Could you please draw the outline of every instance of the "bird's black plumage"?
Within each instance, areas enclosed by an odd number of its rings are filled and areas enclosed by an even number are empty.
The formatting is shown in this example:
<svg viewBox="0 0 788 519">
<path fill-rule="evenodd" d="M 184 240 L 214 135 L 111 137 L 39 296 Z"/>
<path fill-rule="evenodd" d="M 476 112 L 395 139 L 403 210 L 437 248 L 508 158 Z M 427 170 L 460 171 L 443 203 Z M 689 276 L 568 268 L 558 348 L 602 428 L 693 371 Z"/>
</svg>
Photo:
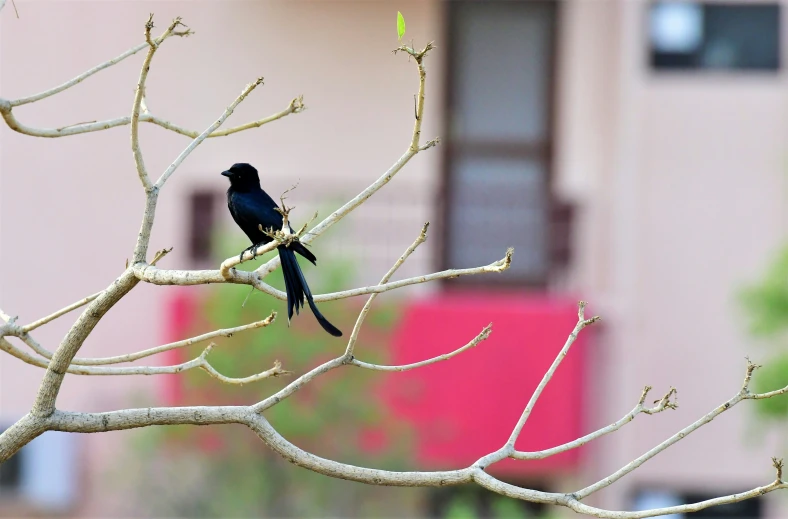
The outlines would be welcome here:
<svg viewBox="0 0 788 519">
<path fill-rule="evenodd" d="M 227 192 L 228 208 L 234 220 L 256 247 L 271 242 L 272 238 L 261 231 L 260 226 L 264 229 L 282 229 L 283 216 L 275 209 L 279 207 L 268 194 L 261 189 L 257 170 L 249 164 L 239 163 L 221 173 L 230 179 L 230 187 Z M 342 336 L 342 332 L 330 323 L 319 311 L 314 302 L 313 297 L 295 256 L 296 252 L 316 265 L 316 257 L 300 242 L 294 241 L 288 246 L 280 245 L 278 249 L 283 271 L 287 295 L 288 319 L 292 319 L 293 309 L 298 314 L 306 299 L 314 315 L 324 330 L 336 337 Z"/>
</svg>

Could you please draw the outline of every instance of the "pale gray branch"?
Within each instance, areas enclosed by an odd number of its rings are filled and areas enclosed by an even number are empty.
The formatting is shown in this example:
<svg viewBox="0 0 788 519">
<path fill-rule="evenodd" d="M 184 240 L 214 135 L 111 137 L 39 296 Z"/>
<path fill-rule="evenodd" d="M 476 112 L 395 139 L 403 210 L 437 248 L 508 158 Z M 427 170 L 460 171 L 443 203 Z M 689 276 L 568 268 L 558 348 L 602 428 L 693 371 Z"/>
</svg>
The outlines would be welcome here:
<svg viewBox="0 0 788 519">
<path fill-rule="evenodd" d="M 68 125 L 57 128 L 39 128 L 28 126 L 19 121 L 13 113 L 13 108 L 42 100 L 59 93 L 80 83 L 91 76 L 120 62 L 146 48 L 158 47 L 164 40 L 172 36 L 188 36 L 194 33 L 189 29 L 182 31 L 168 30 L 158 38 L 150 39 L 150 34 L 146 34 L 146 42 L 138 45 L 113 58 L 94 67 L 70 80 L 55 87 L 30 96 L 9 100 L 0 98 L 0 114 L 11 129 L 20 133 L 36 137 L 55 138 L 104 130 L 133 123 L 134 115 L 119 118 Z M 293 99 L 284 110 L 263 118 L 230 128 L 210 132 L 208 138 L 226 136 L 249 129 L 256 128 L 289 115 L 299 113 L 304 110 L 303 95 Z M 147 108 L 143 109 L 144 93 L 140 102 L 141 113 L 137 116 L 137 121 L 155 124 L 168 130 L 193 138 L 199 137 L 200 133 L 183 127 L 149 113 Z"/>
<path fill-rule="evenodd" d="M 328 476 L 377 485 L 412 486 L 444 486 L 474 482 L 497 493 L 519 499 L 562 506 L 599 518 L 634 519 L 673 513 L 684 513 L 755 497 L 787 486 L 782 481 L 783 460 L 772 460 L 778 476 L 773 483 L 745 492 L 687 505 L 636 512 L 610 511 L 584 505 L 580 500 L 613 483 L 742 400 L 767 398 L 788 393 L 788 387 L 758 395 L 750 392 L 750 380 L 757 366 L 748 361 L 747 372 L 739 394 L 607 477 L 573 494 L 547 493 L 506 484 L 484 471 L 490 465 L 509 457 L 521 460 L 541 459 L 570 450 L 621 428 L 640 414 L 652 414 L 676 407 L 673 388 L 650 408 L 645 405 L 649 388 L 644 389 L 637 406 L 620 420 L 580 438 L 553 448 L 535 452 L 519 452 L 513 447 L 538 400 L 582 329 L 599 318 L 584 319 L 585 302 L 579 302 L 578 323 L 531 397 L 505 445 L 466 468 L 433 472 L 399 472 L 360 467 L 318 457 L 286 441 L 261 414 L 290 396 L 317 377 L 346 364 L 378 371 L 405 371 L 449 359 L 487 339 L 492 327 L 488 326 L 469 343 L 449 353 L 411 364 L 386 366 L 358 361 L 353 355 L 362 325 L 377 294 L 414 284 L 468 275 L 506 271 L 512 260 L 511 248 L 503 259 L 482 267 L 452 270 L 391 282 L 393 274 L 426 238 L 427 226 L 377 285 L 315 296 L 317 302 L 371 294 L 359 315 L 343 354 L 308 371 L 274 394 L 250 406 L 226 406 L 132 409 L 103 413 L 76 413 L 59 411 L 54 406 L 65 374 L 92 375 L 152 375 L 201 369 L 225 384 L 243 384 L 288 373 L 277 360 L 271 369 L 247 377 L 233 378 L 219 373 L 206 359 L 215 344 L 210 344 L 197 358 L 172 366 L 106 366 L 141 359 L 151 355 L 270 324 L 275 314 L 267 319 L 239 327 L 213 331 L 199 336 L 129 354 L 100 358 L 79 358 L 75 355 L 101 318 L 140 281 L 163 285 L 185 285 L 227 283 L 248 285 L 284 301 L 287 295 L 263 282 L 263 278 L 279 265 L 276 257 L 253 272 L 237 271 L 234 266 L 302 235 L 292 236 L 285 216 L 283 237 L 246 255 L 226 260 L 218 270 L 200 271 L 160 270 L 154 265 L 168 250 L 159 251 L 150 265 L 145 263 L 159 191 L 187 156 L 207 138 L 223 136 L 260 126 L 304 109 L 302 98 L 295 98 L 285 110 L 259 120 L 223 130 L 218 129 L 262 79 L 248 86 L 212 125 L 200 134 L 151 115 L 146 104 L 145 85 L 153 55 L 164 40 L 171 35 L 186 36 L 190 31 L 175 31 L 181 20 L 177 18 L 159 38 L 151 38 L 152 17 L 146 25 L 144 43 L 62 84 L 41 93 L 11 101 L 0 98 L 0 114 L 12 130 L 39 137 L 58 137 L 95 131 L 130 124 L 132 151 L 137 171 L 146 193 L 146 205 L 131 265 L 105 290 L 24 326 L 16 326 L 16 318 L 0 311 L 0 349 L 23 361 L 47 370 L 31 411 L 0 435 L 0 462 L 7 459 L 27 443 L 47 430 L 91 433 L 160 425 L 242 424 L 249 428 L 271 449 L 294 464 Z M 92 121 L 55 129 L 27 127 L 16 119 L 12 108 L 51 97 L 148 47 L 148 52 L 142 66 L 130 116 L 103 121 Z M 376 181 L 309 231 L 301 240 L 306 245 L 358 207 L 390 181 L 414 155 L 437 144 L 437 139 L 421 144 L 421 129 L 424 112 L 426 73 L 423 60 L 433 46 L 431 42 L 419 51 L 405 45 L 398 48 L 416 61 L 419 82 L 414 126 L 406 152 Z M 145 121 L 194 139 L 154 183 L 148 175 L 139 141 L 139 124 Z M 53 354 L 41 345 L 28 333 L 83 305 L 87 305 Z M 32 354 L 7 340 L 6 336 L 17 336 L 39 356 Z"/>
<path fill-rule="evenodd" d="M 67 370 L 77 352 L 93 329 L 108 311 L 139 282 L 131 269 L 128 269 L 94 300 L 90 302 L 66 335 L 55 352 L 48 366 L 31 411 L 32 415 L 42 418 L 51 415 L 55 409 L 55 402 Z"/>
<path fill-rule="evenodd" d="M 27 325 L 20 327 L 21 332 L 27 333 L 64 315 L 96 299 L 102 292 L 98 292 L 94 294 L 74 303 L 63 308 L 52 314 L 37 320 Z"/>
<path fill-rule="evenodd" d="M 71 361 L 71 366 L 91 366 L 106 365 L 130 362 L 175 349 L 186 347 L 219 337 L 231 337 L 236 333 L 268 326 L 275 320 L 276 313 L 272 312 L 270 316 L 263 320 L 236 327 L 216 330 L 191 338 L 174 342 L 133 353 L 109 357 L 95 358 L 84 358 L 76 357 Z M 36 341 L 21 328 L 11 325 L 0 329 L 0 335 L 11 335 L 19 338 L 45 359 L 51 359 L 53 354 Z"/>
<path fill-rule="evenodd" d="M 555 372 L 563 360 L 582 329 L 591 324 L 599 320 L 599 317 L 593 317 L 590 319 L 585 319 L 584 314 L 586 303 L 582 300 L 578 305 L 578 322 L 568 338 L 564 346 L 538 385 L 521 416 L 512 433 L 506 443 L 505 448 L 509 449 L 513 449 L 516 441 L 541 394 L 546 386 L 552 378 Z"/>
<path fill-rule="evenodd" d="M 573 441 L 551 448 L 539 451 L 527 452 L 513 450 L 509 456 L 514 459 L 525 460 L 543 459 L 557 454 L 577 448 L 601 437 L 616 431 L 633 420 L 639 414 L 655 414 L 663 411 L 666 409 L 676 409 L 676 404 L 670 401 L 670 397 L 675 394 L 675 389 L 671 388 L 669 392 L 651 408 L 644 407 L 645 398 L 652 387 L 647 386 L 644 390 L 638 403 L 632 410 L 619 420 Z"/>
<path fill-rule="evenodd" d="M 416 248 L 427 240 L 427 231 L 429 226 L 429 222 L 425 222 L 419 235 L 416 239 L 406 250 L 384 276 L 378 284 L 381 285 L 387 283 L 393 275 L 415 250 Z M 372 303 L 378 294 L 374 292 L 368 299 L 360 312 L 349 339 L 344 356 L 349 359 L 353 357 L 354 348 L 362 325 L 371 307 Z"/>
<path fill-rule="evenodd" d="M 472 340 L 463 346 L 449 353 L 440 355 L 426 360 L 414 363 L 402 365 L 381 365 L 364 362 L 354 358 L 350 363 L 350 365 L 372 370 L 379 371 L 399 372 L 419 368 L 431 364 L 447 360 L 469 349 L 474 347 L 484 340 L 488 338 L 492 328 L 492 323 L 487 326 Z"/>
<path fill-rule="evenodd" d="M 173 285 L 184 286 L 223 283 L 229 283 L 250 285 L 267 294 L 281 300 L 286 300 L 286 293 L 276 289 L 263 282 L 256 273 L 237 270 L 229 270 L 230 274 L 229 280 L 223 277 L 220 270 L 177 270 L 159 269 L 151 265 L 139 264 L 134 266 L 134 272 L 140 280 L 157 285 Z M 464 269 L 451 269 L 427 275 L 419 276 L 383 284 L 324 294 L 314 295 L 314 301 L 319 302 L 330 301 L 363 295 L 384 292 L 416 284 L 428 282 L 440 279 L 451 279 L 456 277 L 486 273 L 497 273 L 504 272 L 510 267 L 514 251 L 510 248 L 503 258 L 486 266 Z"/>
<path fill-rule="evenodd" d="M 131 120 L 130 116 L 86 123 L 82 123 L 55 128 L 38 128 L 25 125 L 17 119 L 8 105 L 4 104 L 4 100 L 0 99 L 0 114 L 11 129 L 20 133 L 37 137 L 56 138 L 105 130 L 130 124 Z M 300 113 L 301 109 L 295 110 L 291 109 L 293 102 L 290 106 L 285 110 L 264 118 L 237 126 L 212 132 L 207 138 L 221 137 L 249 129 L 256 128 L 291 114 Z M 151 123 L 179 134 L 194 138 L 200 135 L 198 131 L 190 130 L 149 113 L 140 113 L 139 122 Z"/>
<path fill-rule="evenodd" d="M 582 499 L 610 485 L 639 467 L 647 461 L 701 427 L 743 400 L 755 397 L 749 394 L 749 381 L 753 371 L 757 367 L 748 361 L 747 372 L 743 386 L 736 395 L 699 419 L 670 437 L 612 474 L 589 486 L 578 491 L 573 494 L 577 499 Z M 663 397 L 664 401 L 669 394 Z"/>
<path fill-rule="evenodd" d="M 150 46 L 146 41 L 109 60 L 94 67 L 70 80 L 63 83 L 55 87 L 31 96 L 21 98 L 9 101 L 10 107 L 15 107 L 41 100 L 61 92 L 78 84 L 89 77 L 101 71 L 114 65 L 135 54 L 141 50 Z M 156 43 L 159 44 L 167 38 L 171 36 L 188 36 L 192 32 L 188 30 L 186 31 L 172 31 L 166 32 L 156 39 Z"/>
<path fill-rule="evenodd" d="M 149 49 L 142 66 L 135 94 L 131 117 L 131 143 L 133 155 L 137 169 L 138 174 L 145 190 L 148 191 L 153 187 L 146 169 L 139 142 L 139 137 L 138 133 L 140 112 L 142 100 L 145 95 L 145 85 L 150 68 L 152 59 L 161 42 L 174 31 L 177 25 L 181 24 L 180 18 L 176 18 L 161 37 L 155 41 L 151 39 L 151 31 L 153 28 L 153 15 L 151 14 L 148 21 L 145 26 L 145 33 L 146 39 Z"/>
<path fill-rule="evenodd" d="M 341 366 L 345 363 L 343 357 L 339 357 L 321 364 L 307 373 L 299 377 L 284 388 L 273 395 L 250 407 L 255 413 L 259 413 L 279 403 L 293 394 L 306 384 L 315 378 L 325 373 Z"/>
<path fill-rule="evenodd" d="M 215 345 L 211 343 L 197 358 L 179 364 L 168 366 L 142 366 L 124 367 L 97 365 L 85 365 L 73 364 L 65 370 L 69 374 L 89 376 L 116 376 L 176 374 L 193 369 L 199 368 L 207 372 L 210 376 L 219 380 L 224 383 L 241 385 L 267 378 L 291 373 L 281 368 L 281 362 L 276 361 L 273 368 L 247 377 L 228 377 L 218 372 L 207 360 L 207 356 Z M 49 367 L 49 360 L 32 355 L 15 346 L 3 337 L 0 337 L 0 350 L 4 351 L 28 364 L 45 369 Z"/>
<path fill-rule="evenodd" d="M 426 74 L 423 61 L 427 54 L 434 46 L 430 42 L 419 52 L 404 46 L 397 49 L 403 51 L 416 58 L 419 76 L 419 89 L 414 128 L 408 150 L 380 177 L 376 181 L 355 197 L 346 203 L 309 231 L 301 241 L 308 244 L 363 203 L 389 182 L 410 160 L 414 156 L 422 150 L 419 146 L 421 128 L 424 112 L 425 82 Z M 265 277 L 279 266 L 279 258 L 275 257 L 255 270 L 261 277 Z M 434 145 L 438 143 L 437 138 L 429 144 Z M 425 150 L 431 146 L 424 146 Z"/>
<path fill-rule="evenodd" d="M 236 99 L 232 102 L 218 119 L 198 136 L 187 146 L 169 167 L 165 170 L 157 181 L 155 187 L 160 189 L 186 157 L 212 133 L 220 127 L 228 117 L 232 114 L 234 110 L 255 88 L 263 83 L 263 78 L 261 77 L 255 81 L 247 85 Z"/>
<path fill-rule="evenodd" d="M 154 219 L 159 190 L 163 187 L 166 181 L 195 148 L 201 144 L 207 137 L 211 133 L 221 126 L 239 104 L 259 85 L 263 83 L 263 78 L 258 78 L 255 82 L 248 84 L 237 98 L 233 101 L 219 118 L 189 144 L 163 173 L 152 187 L 146 190 L 146 206 L 133 258 L 135 264 L 145 261 Z"/>
<path fill-rule="evenodd" d="M 769 485 L 758 487 L 748 491 L 689 504 L 633 512 L 621 511 L 610 511 L 586 505 L 571 497 L 567 499 L 564 505 L 577 512 L 604 519 L 637 519 L 674 514 L 682 514 L 696 512 L 705 508 L 738 502 L 758 497 L 778 489 L 788 488 L 786 484 L 779 481 L 775 481 Z"/>
<path fill-rule="evenodd" d="M 71 365 L 101 365 L 114 364 L 134 361 L 163 352 L 185 347 L 219 337 L 231 337 L 236 333 L 268 326 L 272 323 L 277 313 L 273 312 L 267 319 L 236 327 L 216 330 L 198 336 L 129 354 L 117 356 L 100 358 L 75 358 Z"/>
<path fill-rule="evenodd" d="M 400 472 L 360 467 L 325 459 L 298 448 L 280 435 L 270 424 L 266 419 L 258 414 L 247 415 L 246 425 L 254 431 L 266 445 L 290 462 L 294 464 L 318 473 L 337 478 L 377 485 L 396 486 L 446 486 L 455 485 L 471 481 L 471 469 L 464 469 L 448 471 L 424 472 Z"/>
</svg>

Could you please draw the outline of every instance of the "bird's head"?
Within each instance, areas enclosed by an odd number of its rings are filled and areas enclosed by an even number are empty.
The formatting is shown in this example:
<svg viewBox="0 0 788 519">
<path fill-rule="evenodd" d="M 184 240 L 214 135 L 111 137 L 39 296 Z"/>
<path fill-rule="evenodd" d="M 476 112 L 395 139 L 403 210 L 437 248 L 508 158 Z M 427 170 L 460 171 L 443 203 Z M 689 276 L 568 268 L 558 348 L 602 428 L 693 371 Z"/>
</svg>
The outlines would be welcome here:
<svg viewBox="0 0 788 519">
<path fill-rule="evenodd" d="M 237 189 L 244 190 L 254 188 L 259 188 L 260 183 L 257 170 L 249 164 L 245 163 L 236 163 L 227 170 L 220 173 L 224 176 L 228 177 L 232 186 Z"/>
</svg>

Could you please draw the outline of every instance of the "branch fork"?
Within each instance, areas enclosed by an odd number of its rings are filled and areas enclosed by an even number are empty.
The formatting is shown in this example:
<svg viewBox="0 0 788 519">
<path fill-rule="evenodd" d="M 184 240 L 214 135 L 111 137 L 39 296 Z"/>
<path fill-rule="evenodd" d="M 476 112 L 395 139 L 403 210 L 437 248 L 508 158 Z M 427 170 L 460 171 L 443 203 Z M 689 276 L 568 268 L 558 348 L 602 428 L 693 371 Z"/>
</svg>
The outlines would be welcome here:
<svg viewBox="0 0 788 519">
<path fill-rule="evenodd" d="M 247 426 L 271 449 L 293 463 L 324 475 L 378 485 L 419 486 L 448 486 L 474 482 L 498 494 L 534 502 L 554 504 L 598 518 L 635 519 L 673 513 L 684 513 L 755 497 L 788 486 L 782 481 L 783 461 L 773 458 L 776 481 L 749 491 L 692 504 L 634 512 L 609 511 L 583 504 L 581 500 L 613 483 L 743 400 L 769 398 L 788 393 L 788 387 L 765 393 L 751 393 L 750 384 L 756 365 L 749 361 L 740 391 L 732 398 L 612 474 L 574 493 L 541 492 L 504 483 L 486 472 L 488 466 L 507 458 L 525 461 L 544 458 L 576 448 L 623 427 L 641 413 L 651 415 L 677 407 L 676 390 L 672 388 L 650 408 L 645 405 L 651 387 L 645 387 L 636 406 L 616 422 L 563 445 L 535 452 L 516 451 L 515 444 L 539 398 L 583 328 L 598 322 L 598 317 L 585 318 L 586 302 L 579 302 L 577 323 L 525 407 L 505 445 L 466 468 L 434 472 L 397 472 L 359 467 L 321 458 L 288 443 L 261 414 L 292 395 L 317 377 L 346 365 L 378 371 L 406 371 L 449 359 L 486 341 L 493 329 L 490 323 L 466 344 L 445 354 L 408 365 L 388 366 L 367 363 L 357 358 L 360 331 L 374 299 L 382 292 L 437 279 L 506 271 L 512 263 L 513 249 L 509 249 L 501 260 L 478 268 L 450 270 L 392 282 L 393 274 L 427 238 L 428 223 L 377 285 L 314 296 L 316 302 L 368 295 L 343 353 L 300 376 L 269 397 L 248 406 L 230 406 L 130 409 L 101 413 L 63 412 L 54 406 L 65 374 L 94 375 L 149 375 L 180 372 L 197 368 L 224 383 L 239 384 L 290 374 L 277 360 L 271 369 L 237 379 L 219 373 L 207 360 L 215 345 L 212 341 L 197 358 L 175 366 L 116 366 L 179 347 L 270 325 L 276 314 L 261 321 L 115 357 L 81 358 L 75 355 L 102 317 L 141 281 L 161 285 L 187 285 L 209 283 L 244 283 L 281 300 L 287 295 L 262 282 L 280 263 L 277 257 L 250 273 L 234 270 L 235 265 L 295 240 L 307 245 L 383 188 L 415 155 L 438 144 L 438 138 L 421 144 L 421 126 L 424 115 L 426 69 L 423 60 L 434 45 L 429 42 L 421 51 L 404 45 L 394 51 L 405 53 L 416 62 L 419 82 L 413 131 L 405 153 L 373 183 L 306 233 L 311 221 L 294 234 L 289 227 L 289 212 L 282 194 L 282 230 L 267 229 L 274 241 L 250 253 L 223 261 L 219 270 L 203 271 L 160 270 L 155 266 L 171 249 L 159 250 L 149 264 L 146 259 L 158 196 L 164 184 L 186 158 L 205 138 L 223 136 L 257 127 L 304 110 L 303 97 L 294 98 L 285 110 L 269 117 L 224 130 L 218 129 L 246 97 L 263 82 L 261 78 L 246 87 L 213 124 L 199 134 L 153 116 L 146 105 L 145 86 L 152 58 L 162 42 L 171 36 L 188 36 L 192 30 L 179 31 L 180 18 L 176 18 L 159 38 L 152 38 L 153 16 L 145 23 L 145 42 L 57 87 L 32 96 L 11 101 L 0 98 L 0 114 L 12 130 L 34 136 L 60 137 L 131 124 L 132 155 L 147 200 L 132 262 L 109 287 L 27 325 L 17 326 L 16 319 L 0 310 L 0 349 L 46 371 L 31 411 L 0 435 L 0 462 L 5 461 L 31 440 L 49 430 L 88 433 L 161 425 L 187 424 L 202 425 L 235 423 Z M 12 109 L 56 94 L 144 49 L 148 49 L 137 84 L 131 116 L 112 120 L 83 123 L 54 129 L 29 128 L 15 119 Z M 138 135 L 139 122 L 150 122 L 194 139 L 154 183 L 146 168 Z M 53 353 L 37 342 L 30 332 L 84 305 L 84 310 Z M 6 337 L 17 337 L 34 353 L 10 342 Z"/>
</svg>

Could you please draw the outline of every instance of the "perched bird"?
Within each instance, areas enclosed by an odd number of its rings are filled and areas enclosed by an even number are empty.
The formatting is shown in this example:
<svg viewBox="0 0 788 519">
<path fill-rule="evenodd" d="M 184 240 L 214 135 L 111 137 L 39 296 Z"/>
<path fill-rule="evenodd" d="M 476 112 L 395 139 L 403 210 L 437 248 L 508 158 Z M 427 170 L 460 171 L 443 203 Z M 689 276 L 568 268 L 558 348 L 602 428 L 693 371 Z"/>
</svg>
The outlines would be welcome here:
<svg viewBox="0 0 788 519">
<path fill-rule="evenodd" d="M 229 210 L 235 222 L 254 244 L 243 252 L 250 249 L 253 255 L 257 247 L 271 242 L 273 238 L 262 232 L 269 229 L 280 230 L 283 224 L 283 217 L 276 202 L 261 188 L 257 170 L 249 164 L 238 163 L 220 174 L 229 178 L 230 186 L 227 192 L 227 201 Z M 300 241 L 293 241 L 287 246 L 283 244 L 278 246 L 278 251 L 281 262 L 286 287 L 288 311 L 288 320 L 292 319 L 293 309 L 298 313 L 303 306 L 305 297 L 317 320 L 325 331 L 336 337 L 342 336 L 342 332 L 330 323 L 319 311 L 295 256 L 296 252 L 316 265 L 316 257 Z"/>
</svg>

